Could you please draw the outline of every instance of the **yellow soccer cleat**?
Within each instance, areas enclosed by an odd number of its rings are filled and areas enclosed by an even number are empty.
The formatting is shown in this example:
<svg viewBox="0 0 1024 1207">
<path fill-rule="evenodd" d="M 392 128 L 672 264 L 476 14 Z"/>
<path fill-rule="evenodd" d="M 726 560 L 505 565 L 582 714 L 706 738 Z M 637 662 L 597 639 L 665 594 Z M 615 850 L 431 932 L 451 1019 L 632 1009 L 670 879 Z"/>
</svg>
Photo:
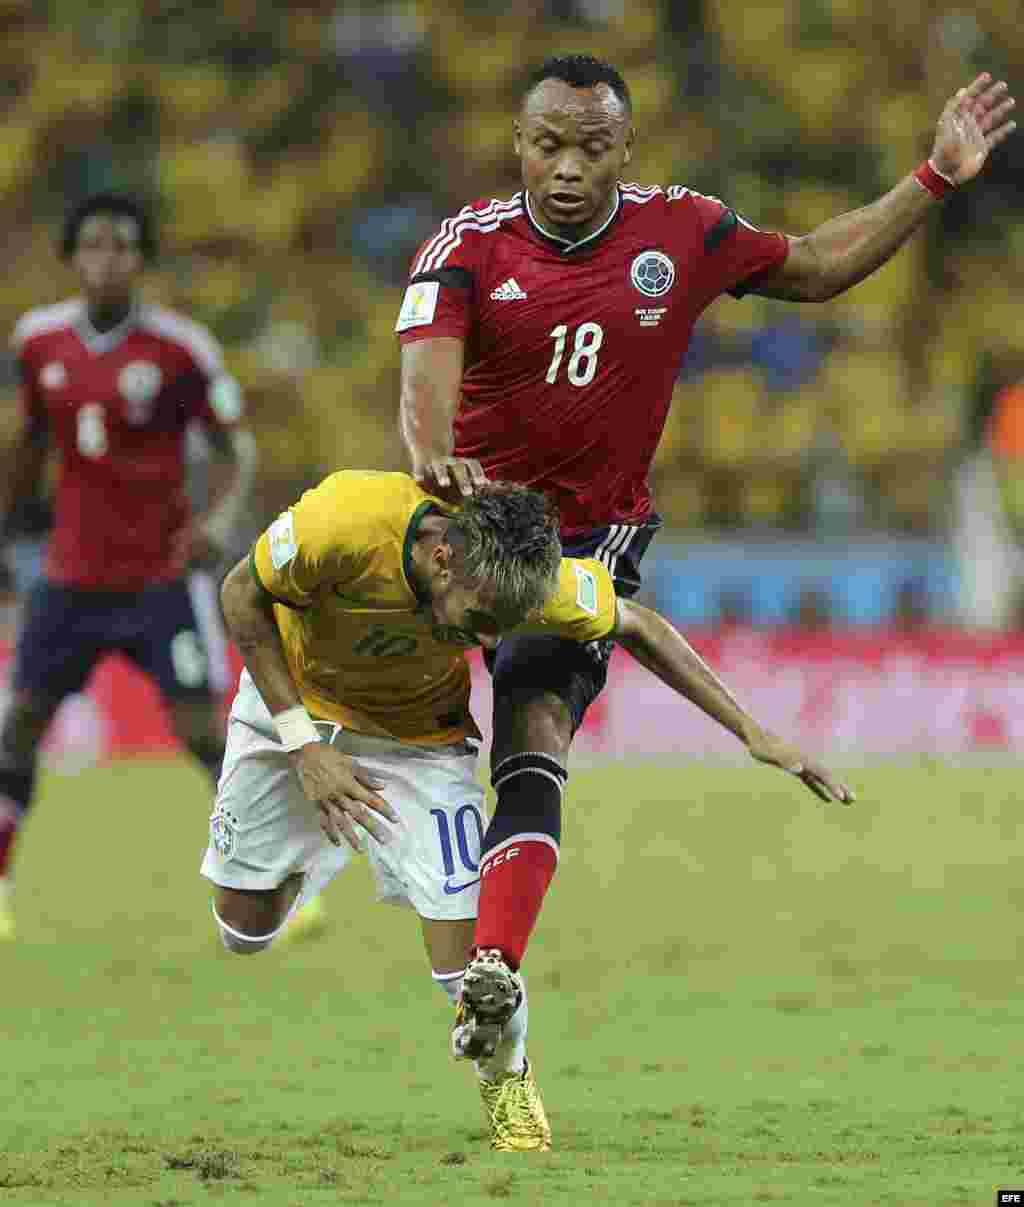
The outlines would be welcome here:
<svg viewBox="0 0 1024 1207">
<path fill-rule="evenodd" d="M 548 1151 L 551 1147 L 551 1129 L 531 1066 L 527 1063 L 522 1072 L 504 1074 L 494 1081 L 480 1081 L 480 1091 L 491 1132 L 490 1149 L 507 1152 Z"/>
<path fill-rule="evenodd" d="M 302 942 L 317 938 L 328 929 L 328 916 L 319 894 L 303 905 L 292 914 L 279 939 L 285 943 Z"/>
<path fill-rule="evenodd" d="M 5 878 L 0 877 L 0 942 L 13 941 L 16 937 L 16 928 L 13 908 L 11 883 Z"/>
</svg>

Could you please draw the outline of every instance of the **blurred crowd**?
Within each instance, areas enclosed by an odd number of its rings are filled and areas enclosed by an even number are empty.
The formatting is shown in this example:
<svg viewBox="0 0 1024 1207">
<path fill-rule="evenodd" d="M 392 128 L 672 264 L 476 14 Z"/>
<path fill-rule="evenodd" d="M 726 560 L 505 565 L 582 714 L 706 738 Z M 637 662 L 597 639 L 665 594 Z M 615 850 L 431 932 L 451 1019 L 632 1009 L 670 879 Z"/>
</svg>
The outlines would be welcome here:
<svg viewBox="0 0 1024 1207">
<path fill-rule="evenodd" d="M 983 67 L 1018 83 L 1024 78 L 1024 31 L 1016 5 L 990 0 L 962 6 L 930 0 L 609 0 L 424 0 L 349 2 L 223 0 L 215 6 L 158 0 L 0 0 L 0 190 L 5 214 L 0 323 L 9 330 L 22 310 L 66 296 L 75 286 L 54 256 L 54 235 L 66 205 L 99 188 L 128 188 L 157 203 L 163 252 L 146 285 L 149 297 L 185 309 L 215 330 L 246 393 L 267 476 L 255 530 L 304 484 L 336 465 L 402 466 L 396 428 L 398 347 L 392 331 L 410 256 L 441 219 L 475 197 L 508 196 L 519 187 L 510 126 L 526 69 L 553 52 L 590 51 L 619 65 L 632 87 L 640 140 L 630 171 L 641 183 L 681 183 L 720 196 L 757 224 L 796 233 L 872 199 L 921 162 L 944 100 Z M 1024 274 L 1024 175 L 1013 139 L 970 190 L 959 196 L 885 269 L 844 298 L 818 308 L 723 298 L 705 317 L 680 377 L 673 414 L 655 466 L 659 504 L 674 527 L 789 529 L 837 537 L 863 530 L 941 535 L 949 525 L 950 483 L 966 448 L 988 438 L 993 400 L 1024 375 L 1024 326 L 1017 319 Z"/>
</svg>

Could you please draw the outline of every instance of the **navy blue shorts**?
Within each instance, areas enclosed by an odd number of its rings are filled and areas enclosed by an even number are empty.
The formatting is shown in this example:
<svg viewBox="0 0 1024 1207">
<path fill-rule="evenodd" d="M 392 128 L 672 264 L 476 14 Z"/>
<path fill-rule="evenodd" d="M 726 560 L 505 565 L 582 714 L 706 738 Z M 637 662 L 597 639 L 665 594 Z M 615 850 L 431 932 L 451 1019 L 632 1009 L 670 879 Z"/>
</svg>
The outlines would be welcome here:
<svg viewBox="0 0 1024 1207">
<path fill-rule="evenodd" d="M 96 591 L 63 586 L 41 579 L 29 594 L 15 655 L 12 689 L 57 700 L 82 689 L 97 663 L 107 654 L 121 652 L 155 680 L 166 699 L 209 694 L 209 663 L 184 579 L 151 585 L 138 592 Z"/>
<path fill-rule="evenodd" d="M 614 641 L 610 638 L 584 643 L 556 637 L 524 634 L 503 637 L 496 650 L 485 652 L 485 662 L 492 675 L 494 695 L 533 695 L 551 692 L 564 700 L 571 712 L 574 731 L 580 726 L 586 710 L 605 687 L 609 660 Z M 653 515 L 642 525 L 614 525 L 595 530 L 562 543 L 565 556 L 598 559 L 608 567 L 619 596 L 627 598 L 635 594 L 641 585 L 640 562 L 654 534 L 661 525 L 661 517 Z"/>
</svg>

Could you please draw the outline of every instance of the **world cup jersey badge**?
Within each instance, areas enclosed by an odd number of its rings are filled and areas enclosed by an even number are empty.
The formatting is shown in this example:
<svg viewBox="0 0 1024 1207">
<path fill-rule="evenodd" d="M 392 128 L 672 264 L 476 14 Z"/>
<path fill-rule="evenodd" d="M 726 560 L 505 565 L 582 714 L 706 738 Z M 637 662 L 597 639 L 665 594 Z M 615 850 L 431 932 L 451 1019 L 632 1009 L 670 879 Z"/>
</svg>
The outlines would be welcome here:
<svg viewBox="0 0 1024 1207">
<path fill-rule="evenodd" d="M 637 255 L 632 262 L 630 272 L 632 283 L 645 297 L 661 297 L 671 289 L 675 279 L 675 265 L 671 258 L 663 252 L 655 250 L 646 250 Z"/>
</svg>

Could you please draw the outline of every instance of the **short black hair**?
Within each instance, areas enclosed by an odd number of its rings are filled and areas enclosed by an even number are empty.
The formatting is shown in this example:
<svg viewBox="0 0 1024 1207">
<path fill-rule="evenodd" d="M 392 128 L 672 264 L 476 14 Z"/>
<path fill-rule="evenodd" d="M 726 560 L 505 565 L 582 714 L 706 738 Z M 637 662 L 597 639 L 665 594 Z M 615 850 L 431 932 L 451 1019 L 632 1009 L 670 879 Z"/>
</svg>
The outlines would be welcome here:
<svg viewBox="0 0 1024 1207">
<path fill-rule="evenodd" d="M 628 113 L 632 114 L 632 101 L 628 86 L 621 74 L 614 66 L 589 54 L 570 54 L 549 57 L 529 75 L 524 92 L 525 99 L 539 84 L 548 79 L 560 80 L 575 88 L 589 88 L 603 83 L 609 87 L 624 106 Z"/>
<path fill-rule="evenodd" d="M 129 195 L 113 192 L 104 192 L 91 195 L 74 206 L 66 216 L 61 237 L 60 250 L 62 258 L 66 260 L 72 257 L 76 249 L 80 228 L 87 219 L 97 214 L 128 217 L 136 221 L 139 231 L 139 248 L 144 258 L 149 262 L 155 258 L 157 249 L 153 222 L 148 209 L 141 200 Z"/>
</svg>

